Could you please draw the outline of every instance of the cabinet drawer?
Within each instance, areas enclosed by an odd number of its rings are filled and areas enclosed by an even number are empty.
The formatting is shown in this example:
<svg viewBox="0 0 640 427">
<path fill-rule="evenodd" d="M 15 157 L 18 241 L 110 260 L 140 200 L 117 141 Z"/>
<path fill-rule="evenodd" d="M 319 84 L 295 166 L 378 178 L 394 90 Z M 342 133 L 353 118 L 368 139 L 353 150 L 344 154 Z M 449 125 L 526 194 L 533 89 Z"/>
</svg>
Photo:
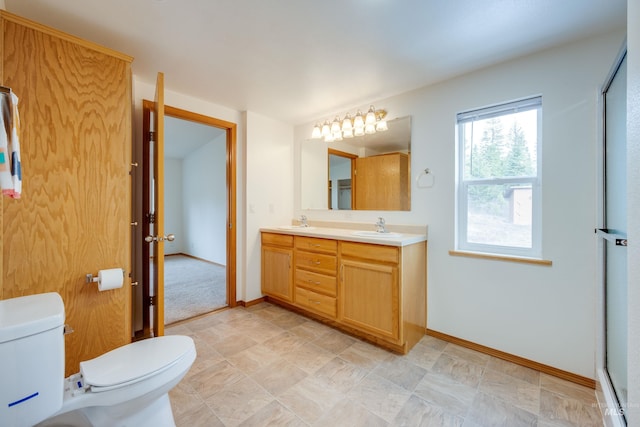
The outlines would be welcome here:
<svg viewBox="0 0 640 427">
<path fill-rule="evenodd" d="M 296 250 L 295 255 L 295 264 L 296 268 L 310 269 L 317 272 L 335 276 L 337 269 L 337 260 L 336 256 Z"/>
<path fill-rule="evenodd" d="M 370 244 L 347 242 L 340 242 L 342 256 L 372 260 L 376 261 L 398 263 L 399 261 L 399 248 L 394 246 L 385 246 Z"/>
<path fill-rule="evenodd" d="M 282 234 L 262 232 L 262 244 L 274 245 L 279 246 L 289 247 L 293 247 L 293 240 L 294 236 L 290 235 Z"/>
<path fill-rule="evenodd" d="M 307 251 L 318 252 L 333 254 L 337 254 L 337 241 L 334 240 L 315 238 L 300 236 L 295 236 L 295 248 Z"/>
<path fill-rule="evenodd" d="M 296 286 L 300 286 L 316 292 L 320 292 L 335 297 L 337 293 L 337 282 L 335 276 L 330 276 L 296 268 L 295 275 L 295 280 Z"/>
<path fill-rule="evenodd" d="M 336 317 L 336 298 L 316 293 L 300 287 L 295 287 L 295 301 L 299 306 L 307 308 L 317 312 L 322 313 L 334 318 Z"/>
</svg>

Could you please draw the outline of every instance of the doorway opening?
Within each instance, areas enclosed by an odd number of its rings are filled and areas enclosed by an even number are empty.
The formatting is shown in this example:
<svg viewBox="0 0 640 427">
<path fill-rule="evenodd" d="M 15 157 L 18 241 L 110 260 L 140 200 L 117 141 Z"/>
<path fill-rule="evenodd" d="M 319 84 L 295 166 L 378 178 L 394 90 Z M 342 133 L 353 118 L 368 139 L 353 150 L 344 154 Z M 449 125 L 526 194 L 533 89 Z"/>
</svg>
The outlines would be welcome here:
<svg viewBox="0 0 640 427">
<path fill-rule="evenodd" d="M 158 212 L 153 212 L 153 189 L 155 182 L 161 179 L 164 192 L 162 211 L 165 229 L 171 238 L 165 240 L 166 259 L 161 263 L 164 267 L 161 281 L 157 285 L 162 291 L 153 292 L 152 246 L 143 243 L 136 264 L 141 266 L 141 298 L 134 308 L 141 310 L 142 330 L 135 330 L 136 339 L 163 334 L 163 326 L 223 308 L 236 306 L 236 235 L 235 231 L 236 201 L 236 124 L 215 118 L 164 105 L 163 136 L 155 143 L 152 136 L 143 131 L 143 147 L 162 144 L 162 150 L 144 148 L 141 195 L 143 219 L 142 236 L 148 236 Z M 162 177 L 150 178 L 149 168 L 155 160 L 151 157 L 156 150 L 164 153 Z M 149 129 L 155 102 L 143 100 L 143 129 Z M 154 309 L 163 311 L 156 316 L 162 321 L 158 331 L 152 331 Z M 155 295 L 162 295 L 162 301 L 155 301 Z"/>
<path fill-rule="evenodd" d="M 165 230 L 175 235 L 175 240 L 165 242 L 164 285 L 164 324 L 168 325 L 228 306 L 226 279 L 226 241 L 227 219 L 226 192 L 226 130 L 213 126 L 165 114 L 164 129 L 164 212 Z"/>
</svg>

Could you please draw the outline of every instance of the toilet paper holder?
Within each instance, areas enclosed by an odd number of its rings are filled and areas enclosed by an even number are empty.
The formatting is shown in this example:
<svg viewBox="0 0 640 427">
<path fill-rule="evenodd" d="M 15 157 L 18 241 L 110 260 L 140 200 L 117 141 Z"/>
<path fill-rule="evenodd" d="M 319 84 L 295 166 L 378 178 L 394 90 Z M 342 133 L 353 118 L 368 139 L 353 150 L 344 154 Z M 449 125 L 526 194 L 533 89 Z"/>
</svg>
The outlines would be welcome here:
<svg viewBox="0 0 640 427">
<path fill-rule="evenodd" d="M 99 281 L 99 277 L 94 275 L 90 273 L 87 273 L 85 277 L 85 283 L 89 284 L 93 283 L 97 283 Z M 123 280 L 125 276 L 125 273 L 124 268 L 122 271 L 123 275 Z"/>
</svg>

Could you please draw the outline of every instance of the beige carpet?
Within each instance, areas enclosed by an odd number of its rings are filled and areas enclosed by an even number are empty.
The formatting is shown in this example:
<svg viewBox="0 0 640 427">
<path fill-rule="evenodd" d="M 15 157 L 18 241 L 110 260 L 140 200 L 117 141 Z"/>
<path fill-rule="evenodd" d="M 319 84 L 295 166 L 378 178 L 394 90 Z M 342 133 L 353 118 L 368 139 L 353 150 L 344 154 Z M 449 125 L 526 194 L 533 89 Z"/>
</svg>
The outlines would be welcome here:
<svg viewBox="0 0 640 427">
<path fill-rule="evenodd" d="M 186 319 L 227 306 L 226 283 L 226 267 L 182 255 L 171 255 L 165 257 L 165 324 L 169 324 Z"/>
</svg>

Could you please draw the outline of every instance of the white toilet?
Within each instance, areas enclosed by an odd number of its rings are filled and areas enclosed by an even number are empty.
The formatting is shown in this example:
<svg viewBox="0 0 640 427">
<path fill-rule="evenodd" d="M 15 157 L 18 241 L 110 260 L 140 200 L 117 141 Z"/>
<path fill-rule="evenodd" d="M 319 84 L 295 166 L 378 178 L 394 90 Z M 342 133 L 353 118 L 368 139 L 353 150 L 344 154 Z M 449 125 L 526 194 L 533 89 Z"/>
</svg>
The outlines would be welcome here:
<svg viewBox="0 0 640 427">
<path fill-rule="evenodd" d="M 64 334 L 64 305 L 59 293 L 45 293 L 0 301 L 0 426 L 98 426 L 175 426 L 168 393 L 187 373 L 196 357 L 194 341 L 188 336 L 163 336 L 135 342 L 116 349 L 94 359 L 80 363 L 80 372 L 65 379 Z"/>
</svg>

